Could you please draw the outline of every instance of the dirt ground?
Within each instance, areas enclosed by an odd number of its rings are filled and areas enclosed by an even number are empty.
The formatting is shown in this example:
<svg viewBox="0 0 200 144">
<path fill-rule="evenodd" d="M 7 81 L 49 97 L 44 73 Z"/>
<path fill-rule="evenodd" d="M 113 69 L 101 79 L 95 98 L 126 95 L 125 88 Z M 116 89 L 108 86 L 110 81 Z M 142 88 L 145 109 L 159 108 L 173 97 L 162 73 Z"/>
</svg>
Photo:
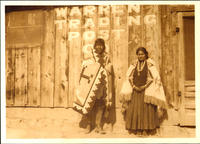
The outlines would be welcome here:
<svg viewBox="0 0 200 144">
<path fill-rule="evenodd" d="M 68 108 L 69 109 L 61 108 L 6 108 L 6 135 L 7 139 L 20 138 L 78 138 L 132 138 L 139 137 L 133 134 L 129 134 L 127 130 L 125 130 L 123 118 L 119 109 L 116 110 L 117 115 L 116 122 L 113 127 L 110 125 L 105 125 L 104 128 L 107 134 L 98 134 L 93 131 L 89 134 L 85 134 L 85 130 L 79 127 L 79 122 L 81 118 L 81 115 L 72 109 Z M 182 127 L 171 125 L 173 124 L 169 121 L 173 121 L 177 117 L 171 116 L 162 124 L 156 135 L 152 136 L 146 136 L 148 137 L 157 138 L 186 137 L 186 138 L 191 137 L 195 137 L 195 128 Z M 170 113 L 172 112 L 167 112 Z"/>
</svg>

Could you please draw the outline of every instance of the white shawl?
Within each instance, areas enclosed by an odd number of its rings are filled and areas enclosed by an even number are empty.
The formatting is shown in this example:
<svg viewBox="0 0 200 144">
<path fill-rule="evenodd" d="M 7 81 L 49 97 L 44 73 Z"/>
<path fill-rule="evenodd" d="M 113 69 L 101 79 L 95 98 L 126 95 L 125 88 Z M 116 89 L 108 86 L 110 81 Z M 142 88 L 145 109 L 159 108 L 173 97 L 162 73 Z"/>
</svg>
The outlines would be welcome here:
<svg viewBox="0 0 200 144">
<path fill-rule="evenodd" d="M 149 71 L 151 76 L 152 82 L 145 90 L 144 102 L 146 103 L 150 103 L 166 109 L 167 107 L 165 95 L 162 83 L 160 77 L 159 73 L 156 68 L 155 63 L 152 59 L 149 58 L 145 61 L 147 61 L 148 71 Z M 121 95 L 123 100 L 127 101 L 131 99 L 131 97 L 132 89 L 130 84 L 128 80 L 132 75 L 133 74 L 137 64 L 138 60 L 136 60 L 136 62 L 129 67 L 126 74 L 126 79 L 124 83 L 123 84 L 121 91 Z"/>
</svg>

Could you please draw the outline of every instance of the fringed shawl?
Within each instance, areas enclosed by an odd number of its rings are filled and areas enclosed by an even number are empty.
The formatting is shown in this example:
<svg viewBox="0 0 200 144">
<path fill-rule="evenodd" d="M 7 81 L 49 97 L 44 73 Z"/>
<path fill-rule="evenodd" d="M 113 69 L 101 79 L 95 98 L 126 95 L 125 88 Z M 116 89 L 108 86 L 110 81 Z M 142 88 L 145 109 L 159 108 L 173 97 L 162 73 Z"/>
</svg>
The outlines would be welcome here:
<svg viewBox="0 0 200 144">
<path fill-rule="evenodd" d="M 165 109 L 167 108 L 166 100 L 164 91 L 162 83 L 160 77 L 159 73 L 156 68 L 155 63 L 152 59 L 149 58 L 146 60 L 147 64 L 148 70 L 150 77 L 147 78 L 152 80 L 152 82 L 145 90 L 144 102 L 146 103 L 150 103 L 158 106 Z M 126 79 L 122 87 L 121 92 L 121 96 L 122 96 L 121 100 L 124 101 L 124 100 L 127 101 L 131 100 L 131 96 L 130 91 L 132 94 L 132 89 L 130 89 L 130 84 L 128 81 L 128 80 L 131 76 L 131 79 L 136 68 L 138 61 L 137 59 L 128 69 L 126 75 Z"/>
</svg>

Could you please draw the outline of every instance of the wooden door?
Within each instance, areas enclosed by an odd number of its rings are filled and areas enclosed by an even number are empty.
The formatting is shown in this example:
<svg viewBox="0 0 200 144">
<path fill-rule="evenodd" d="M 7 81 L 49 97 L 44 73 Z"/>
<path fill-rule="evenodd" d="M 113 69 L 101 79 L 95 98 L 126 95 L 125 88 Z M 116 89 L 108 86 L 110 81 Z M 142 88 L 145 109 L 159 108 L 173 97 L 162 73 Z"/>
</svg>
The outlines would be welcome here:
<svg viewBox="0 0 200 144">
<path fill-rule="evenodd" d="M 183 126 L 195 126 L 195 48 L 194 43 L 195 45 L 194 25 L 194 13 L 184 12 L 180 13 L 179 14 L 178 20 L 180 32 L 179 33 L 179 75 L 180 73 L 179 82 L 179 88 L 181 96 L 180 118 L 180 125 Z"/>
<path fill-rule="evenodd" d="M 39 107 L 68 107 L 71 99 L 68 96 L 68 84 L 69 80 L 68 76 L 69 66 L 68 68 L 69 58 L 68 60 L 69 51 L 68 47 L 74 48 L 76 46 L 75 44 L 67 43 L 67 39 L 68 25 L 66 24 L 67 20 L 67 9 L 62 8 L 60 9 L 34 10 L 28 10 L 32 8 L 23 7 L 21 11 L 13 11 L 6 14 L 6 100 L 7 106 L 16 106 Z M 70 51 L 70 53 L 78 57 L 74 52 L 75 51 Z M 74 61 L 73 64 L 77 64 Z M 76 72 L 78 70 L 74 68 Z"/>
<path fill-rule="evenodd" d="M 11 12 L 6 14 L 6 98 L 7 106 L 40 106 L 40 71 L 41 73 L 40 66 L 40 56 L 42 44 L 42 30 L 44 21 L 43 20 L 43 14 L 41 10 L 37 11 L 21 11 Z"/>
</svg>

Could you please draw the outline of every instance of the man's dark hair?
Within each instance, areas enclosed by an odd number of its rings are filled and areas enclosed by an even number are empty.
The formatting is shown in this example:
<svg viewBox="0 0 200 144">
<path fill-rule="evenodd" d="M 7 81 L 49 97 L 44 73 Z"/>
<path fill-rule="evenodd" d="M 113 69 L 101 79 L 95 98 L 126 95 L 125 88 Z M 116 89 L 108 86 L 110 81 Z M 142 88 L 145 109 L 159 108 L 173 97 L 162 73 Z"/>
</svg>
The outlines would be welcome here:
<svg viewBox="0 0 200 144">
<path fill-rule="evenodd" d="M 105 41 L 103 39 L 99 38 L 95 40 L 94 49 L 96 46 L 97 45 L 102 45 L 103 47 L 103 53 L 105 50 Z"/>
</svg>

